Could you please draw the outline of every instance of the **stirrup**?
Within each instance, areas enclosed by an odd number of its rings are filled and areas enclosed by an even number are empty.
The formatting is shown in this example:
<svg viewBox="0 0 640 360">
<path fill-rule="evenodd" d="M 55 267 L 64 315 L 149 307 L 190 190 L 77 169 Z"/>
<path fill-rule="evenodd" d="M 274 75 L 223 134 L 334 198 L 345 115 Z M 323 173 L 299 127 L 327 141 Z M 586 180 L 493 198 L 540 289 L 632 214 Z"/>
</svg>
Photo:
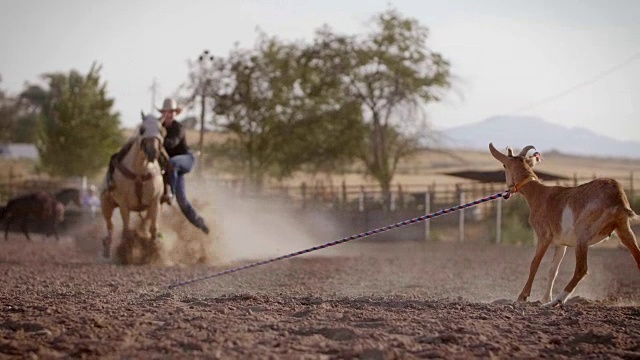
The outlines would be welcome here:
<svg viewBox="0 0 640 360">
<path fill-rule="evenodd" d="M 163 194 L 160 199 L 160 203 L 163 204 L 167 204 L 170 206 L 172 206 L 172 202 L 173 196 L 172 194 Z"/>
</svg>

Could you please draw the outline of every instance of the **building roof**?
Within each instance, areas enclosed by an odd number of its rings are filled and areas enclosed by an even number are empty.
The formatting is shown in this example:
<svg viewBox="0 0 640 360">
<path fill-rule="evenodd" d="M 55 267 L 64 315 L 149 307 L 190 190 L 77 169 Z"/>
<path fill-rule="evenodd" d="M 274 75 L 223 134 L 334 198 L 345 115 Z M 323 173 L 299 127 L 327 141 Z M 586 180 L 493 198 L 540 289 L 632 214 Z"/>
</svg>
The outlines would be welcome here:
<svg viewBox="0 0 640 360">
<path fill-rule="evenodd" d="M 37 148 L 34 144 L 26 143 L 10 143 L 6 144 L 0 144 L 0 157 L 11 159 L 19 159 L 23 158 L 35 160 L 39 160 L 39 153 Z"/>
<path fill-rule="evenodd" d="M 485 183 L 504 183 L 505 179 L 504 170 L 498 170 L 494 171 L 461 171 L 457 172 L 447 173 L 445 175 L 453 176 L 467 179 L 479 181 Z M 543 181 L 568 180 L 568 178 L 539 171 L 535 171 L 536 175 Z"/>
</svg>

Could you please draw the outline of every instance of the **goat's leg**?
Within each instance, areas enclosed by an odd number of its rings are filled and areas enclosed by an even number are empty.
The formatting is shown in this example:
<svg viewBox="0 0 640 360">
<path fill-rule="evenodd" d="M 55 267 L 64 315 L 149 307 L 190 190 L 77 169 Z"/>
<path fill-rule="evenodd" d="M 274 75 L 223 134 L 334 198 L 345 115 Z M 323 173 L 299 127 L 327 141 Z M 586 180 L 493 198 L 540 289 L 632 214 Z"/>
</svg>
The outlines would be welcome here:
<svg viewBox="0 0 640 360">
<path fill-rule="evenodd" d="M 519 296 L 517 300 L 520 301 L 526 301 L 530 295 L 533 282 L 541 261 L 544 255 L 550 244 L 550 240 L 545 237 L 538 236 L 538 240 L 535 254 L 533 259 L 530 265 L 530 269 L 528 278 L 524 287 Z"/>
<path fill-rule="evenodd" d="M 547 303 L 551 301 L 553 288 L 554 283 L 557 276 L 559 267 L 561 263 L 566 252 L 566 246 L 562 245 L 555 245 L 554 250 L 554 254 L 553 261 L 550 268 L 549 267 L 547 290 L 545 294 L 542 299 L 542 303 Z"/>
<path fill-rule="evenodd" d="M 640 250 L 637 243 L 636 238 L 631 229 L 628 221 L 624 222 L 626 223 L 620 225 L 616 230 L 616 232 L 622 243 L 628 249 L 635 260 L 638 268 L 640 269 Z"/>
<path fill-rule="evenodd" d="M 588 242 L 589 238 L 585 237 L 578 237 L 577 244 L 575 249 L 576 259 L 576 265 L 573 277 L 572 278 L 562 292 L 549 303 L 543 304 L 546 306 L 554 306 L 565 303 L 568 298 L 573 292 L 578 284 L 588 272 L 588 262 L 587 258 L 588 252 Z"/>
</svg>

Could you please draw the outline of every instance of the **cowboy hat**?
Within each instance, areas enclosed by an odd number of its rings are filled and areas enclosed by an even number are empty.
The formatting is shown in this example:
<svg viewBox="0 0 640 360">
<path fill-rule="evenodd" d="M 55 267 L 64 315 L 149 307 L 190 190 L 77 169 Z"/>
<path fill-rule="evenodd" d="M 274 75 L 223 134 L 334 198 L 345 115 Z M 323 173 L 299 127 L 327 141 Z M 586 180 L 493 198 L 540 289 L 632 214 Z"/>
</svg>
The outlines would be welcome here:
<svg viewBox="0 0 640 360">
<path fill-rule="evenodd" d="M 163 104 L 162 108 L 157 109 L 161 112 L 166 111 L 175 111 L 176 113 L 177 114 L 181 112 L 182 108 L 178 106 L 178 105 L 175 99 L 170 98 L 166 98 L 163 103 Z"/>
</svg>

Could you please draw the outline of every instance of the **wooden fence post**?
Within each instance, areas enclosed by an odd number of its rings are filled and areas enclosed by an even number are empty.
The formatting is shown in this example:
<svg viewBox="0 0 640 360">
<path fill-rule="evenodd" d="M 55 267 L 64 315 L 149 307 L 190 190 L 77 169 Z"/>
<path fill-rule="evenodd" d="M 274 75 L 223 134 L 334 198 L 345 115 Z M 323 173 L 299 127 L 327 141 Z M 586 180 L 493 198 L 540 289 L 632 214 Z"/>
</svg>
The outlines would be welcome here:
<svg viewBox="0 0 640 360">
<path fill-rule="evenodd" d="M 501 242 L 501 237 L 502 219 L 502 215 L 503 199 L 501 196 L 498 200 L 496 207 L 496 237 L 495 242 L 498 244 L 502 243 Z"/>
<path fill-rule="evenodd" d="M 390 212 L 394 212 L 396 209 L 396 194 L 391 190 L 390 189 L 389 198 L 389 210 Z"/>
<path fill-rule="evenodd" d="M 431 212 L 431 194 L 428 190 L 424 195 L 425 197 L 425 215 L 430 214 Z M 431 234 L 430 219 L 425 220 L 425 240 L 430 242 L 431 238 Z"/>
<path fill-rule="evenodd" d="M 342 208 L 347 208 L 348 199 L 347 196 L 346 182 L 343 178 L 342 185 Z"/>
<path fill-rule="evenodd" d="M 459 242 L 463 242 L 465 238 L 464 234 L 465 222 L 465 211 L 466 210 L 463 209 L 459 210 Z M 462 204 L 463 204 L 465 200 L 465 195 L 464 191 L 460 191 L 459 200 L 461 205 Z"/>
<path fill-rule="evenodd" d="M 306 198 L 307 200 L 307 186 L 306 182 L 302 182 L 301 186 L 302 202 L 302 208 L 305 209 L 306 209 L 307 203 Z"/>
<path fill-rule="evenodd" d="M 632 170 L 630 173 L 630 194 L 631 202 L 634 202 L 635 200 L 634 180 L 634 174 Z"/>
</svg>

